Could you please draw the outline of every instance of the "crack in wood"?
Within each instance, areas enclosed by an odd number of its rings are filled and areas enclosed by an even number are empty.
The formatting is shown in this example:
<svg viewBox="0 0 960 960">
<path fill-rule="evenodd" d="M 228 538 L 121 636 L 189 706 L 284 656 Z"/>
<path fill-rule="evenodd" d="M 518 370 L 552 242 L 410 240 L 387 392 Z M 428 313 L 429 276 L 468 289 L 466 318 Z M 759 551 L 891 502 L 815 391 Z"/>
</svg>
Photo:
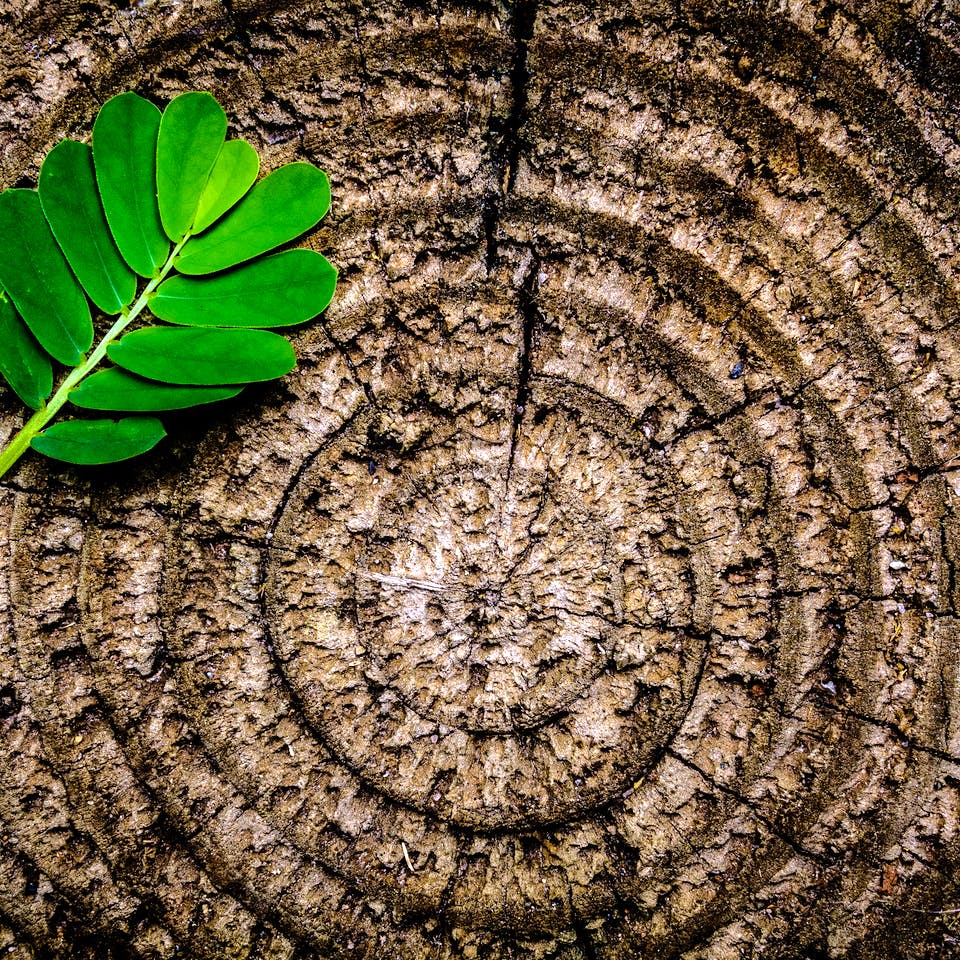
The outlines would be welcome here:
<svg viewBox="0 0 960 960">
<path fill-rule="evenodd" d="M 530 398 L 530 383 L 532 372 L 532 357 L 535 332 L 541 320 L 536 294 L 538 288 L 541 262 L 538 256 L 532 254 L 518 294 L 519 311 L 522 322 L 522 331 L 518 359 L 517 384 L 510 437 L 510 444 L 506 475 L 506 482 L 509 486 L 514 465 L 516 449 L 522 427 L 523 418 Z"/>
<path fill-rule="evenodd" d="M 488 274 L 492 273 L 499 261 L 499 243 L 497 236 L 503 203 L 513 190 L 520 156 L 524 145 L 521 132 L 527 117 L 530 72 L 528 64 L 530 44 L 533 36 L 539 0 L 518 0 L 514 4 L 510 20 L 510 28 L 514 49 L 513 59 L 508 76 L 511 92 L 510 108 L 505 119 L 501 122 L 491 119 L 488 137 L 490 144 L 490 160 L 497 189 L 487 189 L 481 201 L 481 217 L 486 247 L 485 263 Z"/>
</svg>

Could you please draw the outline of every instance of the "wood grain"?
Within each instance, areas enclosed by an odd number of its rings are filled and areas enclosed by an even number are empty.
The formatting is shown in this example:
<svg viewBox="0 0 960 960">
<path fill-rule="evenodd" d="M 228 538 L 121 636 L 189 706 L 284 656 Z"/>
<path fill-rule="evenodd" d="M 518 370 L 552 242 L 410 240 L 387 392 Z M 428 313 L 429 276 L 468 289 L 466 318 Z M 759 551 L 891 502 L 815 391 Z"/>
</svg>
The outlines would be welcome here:
<svg viewBox="0 0 960 960">
<path fill-rule="evenodd" d="M 960 690 L 958 686 L 958 252 L 960 35 L 951 3 L 672 2 L 350 3 L 212 2 L 11 4 L 12 27 L 0 34 L 0 183 L 32 184 L 44 154 L 61 136 L 85 136 L 102 101 L 128 88 L 162 103 L 184 89 L 210 89 L 269 169 L 302 158 L 330 172 L 334 210 L 305 241 L 339 267 L 342 285 L 328 313 L 297 331 L 298 371 L 205 418 L 173 417 L 167 447 L 142 463 L 82 473 L 28 460 L 2 484 L 4 574 L 0 579 L 0 950 L 25 958 L 447 958 L 884 960 L 951 956 L 960 938 Z M 0 433 L 19 423 L 13 397 L 1 394 Z"/>
</svg>

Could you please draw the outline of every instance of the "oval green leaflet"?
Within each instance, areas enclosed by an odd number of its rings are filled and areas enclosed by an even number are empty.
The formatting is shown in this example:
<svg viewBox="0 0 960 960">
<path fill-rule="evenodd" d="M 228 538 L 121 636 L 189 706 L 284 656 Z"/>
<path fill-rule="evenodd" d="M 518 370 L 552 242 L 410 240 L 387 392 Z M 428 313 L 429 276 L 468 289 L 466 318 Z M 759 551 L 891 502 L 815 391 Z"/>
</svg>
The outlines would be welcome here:
<svg viewBox="0 0 960 960">
<path fill-rule="evenodd" d="M 53 379 L 52 364 L 49 357 L 39 345 L 5 293 L 0 288 L 0 342 L 3 346 L 0 352 L 0 372 L 15 392 L 28 407 L 38 410 L 53 390 Z"/>
<path fill-rule="evenodd" d="M 76 406 L 88 409 L 107 411 L 152 412 L 179 410 L 234 397 L 241 392 L 243 386 L 202 386 L 176 385 L 143 378 L 117 367 L 112 367 L 92 373 L 70 392 L 70 401 Z"/>
<path fill-rule="evenodd" d="M 259 169 L 259 157 L 253 147 L 244 140 L 232 140 L 224 143 L 200 196 L 192 228 L 192 234 L 201 233 L 215 222 L 246 194 L 256 179 Z"/>
<path fill-rule="evenodd" d="M 261 161 L 247 141 L 229 138 L 226 113 L 209 92 L 188 92 L 175 97 L 163 111 L 136 93 L 127 91 L 105 102 L 93 123 L 92 146 L 78 138 L 55 144 L 41 167 L 38 190 L 18 188 L 0 192 L 0 377 L 32 413 L 0 454 L 0 477 L 29 449 L 76 465 L 111 463 L 145 453 L 166 435 L 160 419 L 144 414 L 198 407 L 237 396 L 244 384 L 279 378 L 294 368 L 296 358 L 289 340 L 264 328 L 293 326 L 313 319 L 330 304 L 336 285 L 336 268 L 312 249 L 294 249 L 265 255 L 312 229 L 329 209 L 330 189 L 326 174 L 302 160 L 282 166 L 257 181 Z M 130 328 L 146 311 L 169 326 Z M 89 419 L 88 410 L 135 414 L 114 419 Z M 53 422 L 68 402 L 79 417 Z"/>
<path fill-rule="evenodd" d="M 335 289 L 336 271 L 323 256 L 311 250 L 295 249 L 259 259 L 231 270 L 203 278 L 176 276 L 162 282 L 148 307 L 155 317 L 172 323 L 195 326 L 251 327 L 281 327 L 302 323 L 314 317 L 328 305 Z"/>
<path fill-rule="evenodd" d="M 108 347 L 108 357 L 119 366 L 139 376 L 169 384 L 198 385 L 230 385 L 264 381 L 280 377 L 292 370 L 295 364 L 294 350 L 286 338 L 263 330 L 229 329 L 210 327 L 194 328 L 148 327 L 133 331 Z"/>
<path fill-rule="evenodd" d="M 55 238 L 75 275 L 90 299 L 99 309 L 108 314 L 116 314 L 131 304 L 136 294 L 137 281 L 134 273 L 123 260 L 110 232 L 96 185 L 92 150 L 87 144 L 65 139 L 49 153 L 42 165 L 39 178 L 39 195 L 43 212 Z"/>
<path fill-rule="evenodd" d="M 195 221 L 205 188 L 222 149 L 227 128 L 227 118 L 222 108 L 210 94 L 194 92 L 180 95 L 169 104 L 162 116 L 158 134 L 157 153 L 157 192 L 161 221 L 168 237 L 176 243 L 188 235 Z"/>
<path fill-rule="evenodd" d="M 169 254 L 171 243 L 164 231 L 156 199 L 156 154 L 161 112 L 154 104 L 131 91 L 111 98 L 99 111 L 93 128 L 92 145 L 97 183 L 104 211 L 114 239 L 125 261 L 140 277 L 151 278 L 161 269 Z"/>
<path fill-rule="evenodd" d="M 129 459 L 151 449 L 166 435 L 161 421 L 153 417 L 128 417 L 118 420 L 74 420 L 55 423 L 31 439 L 33 449 L 52 458 L 79 465 L 99 465 Z"/>
<path fill-rule="evenodd" d="M 89 305 L 43 214 L 38 192 L 27 189 L 11 189 L 0 193 L 0 282 L 39 344 L 53 359 L 67 366 L 75 366 L 81 363 L 94 338 L 94 329 Z"/>
</svg>

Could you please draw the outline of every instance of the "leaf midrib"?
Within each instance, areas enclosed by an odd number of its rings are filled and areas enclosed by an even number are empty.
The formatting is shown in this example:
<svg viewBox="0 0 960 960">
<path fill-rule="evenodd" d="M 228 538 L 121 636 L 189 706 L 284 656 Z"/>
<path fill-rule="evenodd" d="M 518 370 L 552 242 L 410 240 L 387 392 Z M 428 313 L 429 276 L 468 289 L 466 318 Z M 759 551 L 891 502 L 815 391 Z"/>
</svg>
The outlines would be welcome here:
<svg viewBox="0 0 960 960">
<path fill-rule="evenodd" d="M 249 297 L 249 291 L 238 291 L 231 293 L 216 294 L 203 296 L 193 296 L 171 295 L 159 290 L 155 300 L 203 303 L 219 300 L 234 299 L 244 299 Z M 258 285 L 256 289 L 258 293 L 290 292 L 291 281 L 279 282 L 265 286 Z M 287 302 L 297 302 L 289 295 L 284 298 Z"/>
</svg>

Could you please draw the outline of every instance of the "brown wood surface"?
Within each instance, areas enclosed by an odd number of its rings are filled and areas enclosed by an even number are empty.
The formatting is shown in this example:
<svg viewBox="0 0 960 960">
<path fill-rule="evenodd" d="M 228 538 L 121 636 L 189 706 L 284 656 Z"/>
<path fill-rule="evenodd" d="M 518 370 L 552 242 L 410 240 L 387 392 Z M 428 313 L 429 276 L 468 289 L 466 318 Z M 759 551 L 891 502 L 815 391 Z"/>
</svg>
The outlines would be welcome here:
<svg viewBox="0 0 960 960">
<path fill-rule="evenodd" d="M 162 104 L 183 89 L 210 89 L 270 168 L 302 157 L 330 171 L 335 208 L 305 241 L 339 266 L 342 285 L 328 313 L 297 331 L 298 371 L 214 412 L 170 418 L 170 441 L 139 463 L 80 472 L 29 456 L 0 485 L 0 953 L 13 959 L 44 958 L 703 960 L 940 958 L 960 955 L 960 706 L 957 578 L 960 372 L 960 11 L 953 0 L 839 0 L 460 3 L 0 0 L 0 186 L 33 185 L 41 158 L 64 135 L 85 138 L 104 99 L 132 88 Z M 1 392 L 0 437 L 20 424 L 21 409 Z"/>
</svg>

